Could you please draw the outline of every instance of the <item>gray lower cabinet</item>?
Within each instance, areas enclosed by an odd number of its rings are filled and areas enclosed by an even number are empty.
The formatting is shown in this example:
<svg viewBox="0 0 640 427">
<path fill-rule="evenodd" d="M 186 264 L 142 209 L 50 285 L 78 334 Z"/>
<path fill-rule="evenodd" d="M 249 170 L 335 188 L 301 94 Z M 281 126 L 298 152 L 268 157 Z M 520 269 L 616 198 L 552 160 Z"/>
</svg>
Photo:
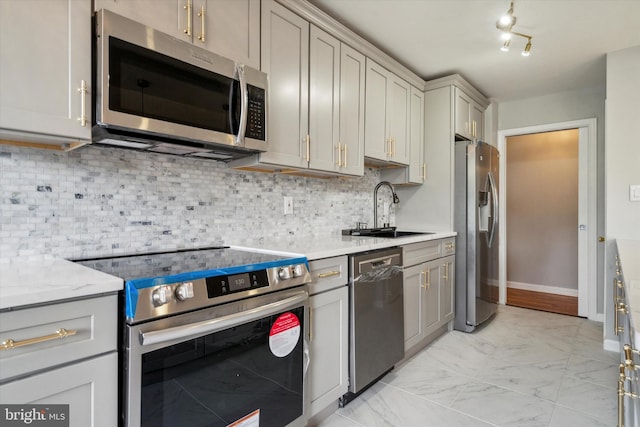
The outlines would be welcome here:
<svg viewBox="0 0 640 427">
<path fill-rule="evenodd" d="M 637 341 L 635 342 L 636 333 L 631 321 L 631 312 L 637 308 L 630 305 L 629 291 L 630 287 L 625 278 L 623 266 L 621 263 L 616 243 L 612 256 L 613 260 L 608 261 L 614 266 L 610 270 L 615 271 L 612 284 L 613 302 L 614 330 L 619 340 L 620 358 L 620 364 L 617 373 L 618 387 L 616 391 L 618 406 L 618 427 L 640 427 L 640 390 L 638 370 L 640 363 L 640 354 Z"/>
<path fill-rule="evenodd" d="M 455 256 L 451 254 L 454 247 L 454 239 L 450 238 L 410 244 L 403 247 L 404 271 L 404 304 L 405 352 L 408 356 L 426 345 L 440 333 L 447 330 L 449 322 L 454 318 Z"/>
<path fill-rule="evenodd" d="M 91 0 L 1 0 L 0 5 L 0 51 L 2 55 L 0 66 L 0 143 L 10 142 L 43 148 L 67 150 L 91 143 Z"/>
<path fill-rule="evenodd" d="M 23 309 L 18 308 L 0 314 L 0 401 L 4 404 L 69 404 L 70 427 L 102 426 L 109 427 L 117 425 L 118 415 L 117 299 L 116 295 L 104 296 Z"/>
<path fill-rule="evenodd" d="M 309 262 L 313 282 L 310 285 L 310 364 L 307 376 L 310 399 L 310 418 L 331 405 L 337 405 L 337 399 L 347 392 L 348 386 L 348 291 L 347 283 L 348 279 L 347 256 L 342 256 Z"/>
</svg>

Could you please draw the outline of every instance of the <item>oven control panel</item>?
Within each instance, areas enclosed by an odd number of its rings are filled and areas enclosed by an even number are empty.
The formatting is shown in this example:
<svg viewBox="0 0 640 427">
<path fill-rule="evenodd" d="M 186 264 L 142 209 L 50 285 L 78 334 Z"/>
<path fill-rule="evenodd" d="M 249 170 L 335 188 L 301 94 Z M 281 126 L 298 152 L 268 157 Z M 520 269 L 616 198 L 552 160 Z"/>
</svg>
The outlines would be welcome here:
<svg viewBox="0 0 640 427">
<path fill-rule="evenodd" d="M 206 279 L 208 298 L 214 298 L 230 294 L 269 286 L 269 283 L 266 270 L 261 270 L 252 272 L 234 275 L 230 275 L 211 277 Z"/>
<path fill-rule="evenodd" d="M 306 264 L 293 264 L 228 275 L 221 275 L 181 282 L 153 286 L 139 289 L 134 319 L 126 319 L 130 324 L 178 313 L 209 307 L 245 298 L 277 291 L 306 284 L 312 281 Z"/>
</svg>

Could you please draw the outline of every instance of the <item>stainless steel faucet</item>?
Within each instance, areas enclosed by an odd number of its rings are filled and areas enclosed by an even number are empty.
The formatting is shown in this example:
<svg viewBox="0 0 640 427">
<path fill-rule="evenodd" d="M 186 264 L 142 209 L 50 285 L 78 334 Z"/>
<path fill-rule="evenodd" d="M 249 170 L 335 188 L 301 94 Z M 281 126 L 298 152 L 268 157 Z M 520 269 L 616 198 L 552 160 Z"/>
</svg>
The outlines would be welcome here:
<svg viewBox="0 0 640 427">
<path fill-rule="evenodd" d="M 388 186 L 392 192 L 393 200 L 393 204 L 398 204 L 400 201 L 395 191 L 394 186 L 390 182 L 386 181 L 382 181 L 377 184 L 374 190 L 374 228 L 378 227 L 377 204 L 377 195 L 378 191 L 381 186 Z"/>
</svg>

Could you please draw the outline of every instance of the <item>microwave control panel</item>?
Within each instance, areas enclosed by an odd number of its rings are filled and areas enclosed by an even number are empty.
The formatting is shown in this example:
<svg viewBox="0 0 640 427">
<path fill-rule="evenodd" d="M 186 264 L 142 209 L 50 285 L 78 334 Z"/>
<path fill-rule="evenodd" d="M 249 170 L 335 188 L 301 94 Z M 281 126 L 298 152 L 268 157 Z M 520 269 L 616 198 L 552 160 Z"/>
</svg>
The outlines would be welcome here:
<svg viewBox="0 0 640 427">
<path fill-rule="evenodd" d="M 245 137 L 264 141 L 266 140 L 265 123 L 265 113 L 266 109 L 265 94 L 265 90 L 251 85 L 247 85 L 248 91 L 248 106 L 247 123 Z"/>
</svg>

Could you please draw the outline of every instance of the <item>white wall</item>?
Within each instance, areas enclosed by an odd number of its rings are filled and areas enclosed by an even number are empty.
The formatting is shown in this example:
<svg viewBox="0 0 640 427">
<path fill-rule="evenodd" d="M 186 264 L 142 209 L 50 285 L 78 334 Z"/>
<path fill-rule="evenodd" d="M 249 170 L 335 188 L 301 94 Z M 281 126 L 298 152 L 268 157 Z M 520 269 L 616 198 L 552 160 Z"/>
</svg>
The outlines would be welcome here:
<svg viewBox="0 0 640 427">
<path fill-rule="evenodd" d="M 640 184 L 640 46 L 607 54 L 606 120 L 606 233 L 608 238 L 629 239 L 640 240 L 640 202 L 630 202 L 629 197 L 629 184 Z"/>
<path fill-rule="evenodd" d="M 613 260 L 614 250 L 613 239 L 629 239 L 640 240 L 640 202 L 629 202 L 629 184 L 640 184 L 640 140 L 638 128 L 640 123 L 640 46 L 607 54 L 606 102 L 606 213 L 607 259 L 608 261 L 606 283 L 611 283 L 614 273 Z M 605 339 L 613 349 L 617 343 L 617 338 L 613 331 L 613 314 L 608 303 L 605 318 Z M 606 286 L 605 301 L 611 301 L 612 293 L 611 286 Z"/>
</svg>

